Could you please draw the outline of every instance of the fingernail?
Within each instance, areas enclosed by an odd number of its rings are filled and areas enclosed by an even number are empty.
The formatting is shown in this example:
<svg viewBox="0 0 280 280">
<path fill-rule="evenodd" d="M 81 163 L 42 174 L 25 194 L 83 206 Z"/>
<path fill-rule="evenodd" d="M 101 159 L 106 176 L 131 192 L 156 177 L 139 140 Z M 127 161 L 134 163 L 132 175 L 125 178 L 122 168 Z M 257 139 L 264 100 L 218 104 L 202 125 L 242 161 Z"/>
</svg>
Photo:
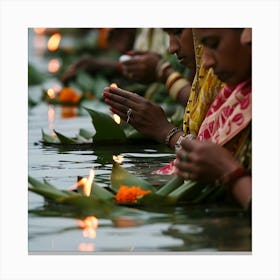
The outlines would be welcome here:
<svg viewBox="0 0 280 280">
<path fill-rule="evenodd" d="M 106 92 L 104 92 L 103 95 L 104 97 L 108 97 L 108 93 Z"/>
</svg>

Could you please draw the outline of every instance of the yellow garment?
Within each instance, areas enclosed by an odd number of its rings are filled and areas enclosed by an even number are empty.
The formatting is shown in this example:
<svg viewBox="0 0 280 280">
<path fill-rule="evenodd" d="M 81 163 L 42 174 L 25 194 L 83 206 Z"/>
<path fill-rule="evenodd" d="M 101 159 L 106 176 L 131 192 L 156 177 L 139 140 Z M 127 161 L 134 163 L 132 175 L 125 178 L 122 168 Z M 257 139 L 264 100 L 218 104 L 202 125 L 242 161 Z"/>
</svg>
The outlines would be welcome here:
<svg viewBox="0 0 280 280">
<path fill-rule="evenodd" d="M 187 105 L 185 109 L 184 117 L 183 122 L 183 129 L 186 134 L 191 134 L 196 137 L 201 124 L 207 112 L 210 105 L 221 88 L 222 88 L 223 84 L 217 77 L 213 72 L 213 68 L 207 69 L 203 68 L 202 61 L 203 45 L 199 44 L 193 33 L 194 44 L 196 59 L 196 74 L 193 81 L 191 90 Z"/>
</svg>

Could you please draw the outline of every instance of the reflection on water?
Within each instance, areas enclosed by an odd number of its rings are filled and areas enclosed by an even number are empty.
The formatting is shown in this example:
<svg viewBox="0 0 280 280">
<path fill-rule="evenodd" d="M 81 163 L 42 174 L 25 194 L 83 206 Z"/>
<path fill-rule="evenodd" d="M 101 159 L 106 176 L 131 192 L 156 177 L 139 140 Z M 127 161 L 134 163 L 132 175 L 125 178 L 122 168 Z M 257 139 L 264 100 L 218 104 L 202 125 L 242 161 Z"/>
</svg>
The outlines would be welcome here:
<svg viewBox="0 0 280 280">
<path fill-rule="evenodd" d="M 76 217 L 70 212 L 61 214 L 60 208 L 49 207 L 41 197 L 33 193 L 28 193 L 28 206 L 30 211 L 28 221 L 29 253 L 94 253 L 107 252 L 134 253 L 143 252 L 147 253 L 180 252 L 215 252 L 220 251 L 227 252 L 238 251 L 251 252 L 251 220 L 239 208 L 213 205 L 177 207 L 170 209 L 159 209 L 151 211 L 142 211 L 138 217 L 120 216 L 107 218 L 94 216 Z M 170 177 L 161 175 L 152 175 L 151 172 L 169 162 L 174 158 L 174 154 L 165 147 L 153 144 L 98 146 L 91 145 L 80 147 L 66 147 L 42 145 L 40 142 L 42 129 L 51 135 L 54 129 L 70 137 L 74 137 L 81 127 L 94 132 L 90 117 L 77 111 L 69 118 L 65 118 L 65 113 L 60 106 L 41 104 L 29 109 L 28 125 L 28 171 L 29 175 L 41 181 L 46 180 L 61 189 L 67 189 L 77 182 L 78 177 L 88 178 L 89 170 L 93 169 L 96 183 L 104 187 L 108 186 L 112 167 L 113 155 L 123 156 L 122 166 L 138 176 L 144 178 L 155 185 L 160 185 L 166 182 Z M 56 94 L 60 85 L 55 79 L 50 87 L 47 81 L 42 87 L 35 86 L 28 90 L 35 96 L 41 93 L 42 88 L 50 88 L 49 94 Z M 42 40 L 47 41 L 43 31 L 37 30 L 39 38 L 36 42 Z M 56 44 L 61 43 L 56 37 Z M 38 62 L 42 62 L 42 56 Z"/>
</svg>

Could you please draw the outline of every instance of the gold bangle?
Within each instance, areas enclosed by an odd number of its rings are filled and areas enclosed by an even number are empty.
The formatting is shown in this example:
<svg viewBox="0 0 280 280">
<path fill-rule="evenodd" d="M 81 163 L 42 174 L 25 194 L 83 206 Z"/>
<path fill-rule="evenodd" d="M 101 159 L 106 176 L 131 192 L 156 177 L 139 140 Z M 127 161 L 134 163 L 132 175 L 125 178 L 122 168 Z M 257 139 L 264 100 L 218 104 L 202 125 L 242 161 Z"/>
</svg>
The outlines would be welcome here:
<svg viewBox="0 0 280 280">
<path fill-rule="evenodd" d="M 181 90 L 185 87 L 190 84 L 189 81 L 188 82 L 185 78 L 181 78 L 175 82 L 171 87 L 169 91 L 168 91 L 171 97 L 175 100 L 177 100 L 177 98 Z"/>
<path fill-rule="evenodd" d="M 165 84 L 167 92 L 168 91 L 169 91 L 171 87 L 176 81 L 177 80 L 184 77 L 182 75 L 180 72 L 175 71 L 171 73 L 168 77 Z"/>
<path fill-rule="evenodd" d="M 165 70 L 169 67 L 171 67 L 171 65 L 168 61 L 162 60 L 157 64 L 157 75 L 159 80 L 163 79 L 162 78 L 162 76 Z"/>
</svg>

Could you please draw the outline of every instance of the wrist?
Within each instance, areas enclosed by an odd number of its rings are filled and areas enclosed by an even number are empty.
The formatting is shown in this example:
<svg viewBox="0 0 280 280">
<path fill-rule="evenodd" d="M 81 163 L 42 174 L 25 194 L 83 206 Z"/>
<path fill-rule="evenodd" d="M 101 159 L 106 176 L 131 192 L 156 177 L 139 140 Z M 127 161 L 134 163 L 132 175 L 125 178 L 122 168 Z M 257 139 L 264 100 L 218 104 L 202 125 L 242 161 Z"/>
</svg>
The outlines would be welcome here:
<svg viewBox="0 0 280 280">
<path fill-rule="evenodd" d="M 171 148 L 172 148 L 171 141 L 171 140 L 176 134 L 180 132 L 180 133 L 184 132 L 182 130 L 182 128 L 178 127 L 175 127 L 171 128 L 168 132 L 165 137 L 165 141 L 164 139 L 165 144 Z"/>
<path fill-rule="evenodd" d="M 243 177 L 245 177 L 250 176 L 250 172 L 246 169 L 240 166 L 235 168 L 231 171 L 222 175 L 217 181 L 218 184 L 226 185 L 227 187 L 231 188 L 237 180 Z"/>
</svg>

